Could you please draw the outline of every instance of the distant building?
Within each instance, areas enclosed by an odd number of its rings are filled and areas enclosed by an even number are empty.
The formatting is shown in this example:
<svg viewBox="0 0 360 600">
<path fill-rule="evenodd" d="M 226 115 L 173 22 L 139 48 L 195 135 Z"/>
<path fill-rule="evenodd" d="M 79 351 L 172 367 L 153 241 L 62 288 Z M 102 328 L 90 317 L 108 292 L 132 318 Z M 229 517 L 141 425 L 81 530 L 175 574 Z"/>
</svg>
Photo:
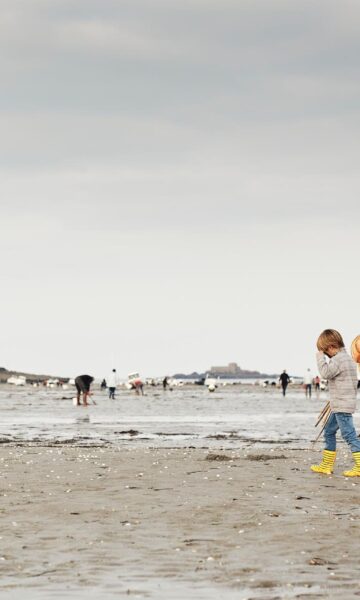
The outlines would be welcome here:
<svg viewBox="0 0 360 600">
<path fill-rule="evenodd" d="M 212 366 L 210 370 L 211 374 L 215 376 L 228 376 L 226 377 L 232 376 L 234 377 L 239 376 L 243 373 L 242 369 L 234 362 L 228 364 L 228 366 Z"/>
<path fill-rule="evenodd" d="M 200 380 L 209 377 L 229 379 L 278 379 L 279 375 L 275 374 L 270 375 L 262 373 L 256 370 L 242 369 L 237 363 L 233 362 L 225 366 L 213 366 L 207 371 L 203 373 L 194 372 L 190 374 L 178 373 L 172 376 L 174 379 L 193 379 Z"/>
</svg>

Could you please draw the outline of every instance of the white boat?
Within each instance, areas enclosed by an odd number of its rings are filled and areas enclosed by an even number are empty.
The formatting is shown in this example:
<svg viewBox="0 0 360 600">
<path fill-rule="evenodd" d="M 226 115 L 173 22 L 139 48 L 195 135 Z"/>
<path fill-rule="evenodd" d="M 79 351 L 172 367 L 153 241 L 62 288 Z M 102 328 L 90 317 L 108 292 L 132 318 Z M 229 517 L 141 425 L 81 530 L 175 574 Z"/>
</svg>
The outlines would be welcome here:
<svg viewBox="0 0 360 600">
<path fill-rule="evenodd" d="M 20 376 L 22 375 L 17 376 L 13 375 L 7 379 L 7 383 L 12 384 L 18 386 L 23 386 L 26 384 L 26 380 L 25 376 Z"/>
<path fill-rule="evenodd" d="M 125 382 L 125 387 L 130 390 L 135 388 L 140 385 L 142 385 L 142 382 L 140 376 L 138 372 L 133 372 L 128 375 L 128 379 L 126 383 Z"/>
</svg>

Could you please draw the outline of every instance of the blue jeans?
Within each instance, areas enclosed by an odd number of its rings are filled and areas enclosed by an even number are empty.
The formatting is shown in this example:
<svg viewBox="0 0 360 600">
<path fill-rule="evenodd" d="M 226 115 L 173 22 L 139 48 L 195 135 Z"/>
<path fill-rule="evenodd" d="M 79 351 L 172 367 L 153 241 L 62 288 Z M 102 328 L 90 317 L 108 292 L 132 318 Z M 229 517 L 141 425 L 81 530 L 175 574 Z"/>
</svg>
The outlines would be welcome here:
<svg viewBox="0 0 360 600">
<path fill-rule="evenodd" d="M 342 413 L 338 412 L 331 415 L 327 424 L 324 430 L 325 446 L 325 450 L 334 451 L 336 450 L 336 434 L 339 428 L 343 438 L 350 447 L 352 452 L 360 452 L 360 440 L 357 435 L 353 422 L 352 413 Z"/>
</svg>

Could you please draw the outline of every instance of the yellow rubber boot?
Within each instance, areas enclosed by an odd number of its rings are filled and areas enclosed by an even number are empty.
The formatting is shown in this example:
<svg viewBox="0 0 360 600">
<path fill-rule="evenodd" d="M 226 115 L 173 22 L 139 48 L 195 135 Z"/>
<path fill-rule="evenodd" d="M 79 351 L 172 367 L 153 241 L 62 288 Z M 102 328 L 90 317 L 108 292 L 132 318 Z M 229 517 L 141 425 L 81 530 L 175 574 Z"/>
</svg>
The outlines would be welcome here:
<svg viewBox="0 0 360 600">
<path fill-rule="evenodd" d="M 350 471 L 346 471 L 342 474 L 347 477 L 353 477 L 360 476 L 360 452 L 353 452 L 352 454 L 355 463 L 353 467 Z"/>
<path fill-rule="evenodd" d="M 332 474 L 335 461 L 336 457 L 336 452 L 332 451 L 324 450 L 323 453 L 323 457 L 322 462 L 318 465 L 312 465 L 311 470 L 318 473 L 328 474 Z M 359 457 L 360 462 L 360 452 L 358 453 Z M 359 471 L 360 476 L 360 470 Z"/>
</svg>

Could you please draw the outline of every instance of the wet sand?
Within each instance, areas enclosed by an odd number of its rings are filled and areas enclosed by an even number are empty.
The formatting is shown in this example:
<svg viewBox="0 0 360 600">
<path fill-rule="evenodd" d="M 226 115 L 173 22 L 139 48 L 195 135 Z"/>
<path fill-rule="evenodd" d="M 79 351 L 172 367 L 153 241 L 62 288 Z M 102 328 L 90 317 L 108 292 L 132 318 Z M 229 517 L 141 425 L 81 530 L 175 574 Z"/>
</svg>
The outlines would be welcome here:
<svg viewBox="0 0 360 600">
<path fill-rule="evenodd" d="M 47 444 L 55 442 L 81 446 L 85 444 L 134 446 L 135 436 L 137 446 L 174 447 L 222 447 L 226 443 L 227 447 L 277 447 L 286 445 L 290 448 L 304 447 L 315 434 L 314 424 L 327 399 L 325 394 L 318 399 L 306 400 L 303 391 L 292 387 L 284 400 L 280 390 L 241 385 L 221 387 L 212 394 L 203 386 L 188 385 L 166 393 L 156 387 L 147 386 L 145 396 L 137 396 L 126 390 L 119 390 L 115 401 L 108 399 L 107 394 L 96 390 L 92 400 L 96 402 L 85 409 L 73 406 L 71 390 L 65 397 L 63 390 L 31 388 L 14 389 L 9 386 L 0 386 L 0 445 L 7 443 L 26 444 L 34 442 Z M 355 416 L 355 422 L 360 430 L 360 417 Z"/>
<path fill-rule="evenodd" d="M 351 456 L 342 445 L 335 475 L 330 477 L 316 475 L 309 471 L 309 465 L 320 457 L 320 451 L 303 451 L 278 448 L 270 450 L 198 449 L 157 449 L 104 447 L 29 446 L 0 448 L 0 588 L 1 598 L 21 598 L 24 592 L 27 598 L 116 598 L 126 596 L 137 598 L 253 599 L 300 598 L 355 598 L 360 596 L 358 581 L 358 541 L 360 522 L 359 481 L 344 478 L 340 472 L 351 463 Z"/>
</svg>

